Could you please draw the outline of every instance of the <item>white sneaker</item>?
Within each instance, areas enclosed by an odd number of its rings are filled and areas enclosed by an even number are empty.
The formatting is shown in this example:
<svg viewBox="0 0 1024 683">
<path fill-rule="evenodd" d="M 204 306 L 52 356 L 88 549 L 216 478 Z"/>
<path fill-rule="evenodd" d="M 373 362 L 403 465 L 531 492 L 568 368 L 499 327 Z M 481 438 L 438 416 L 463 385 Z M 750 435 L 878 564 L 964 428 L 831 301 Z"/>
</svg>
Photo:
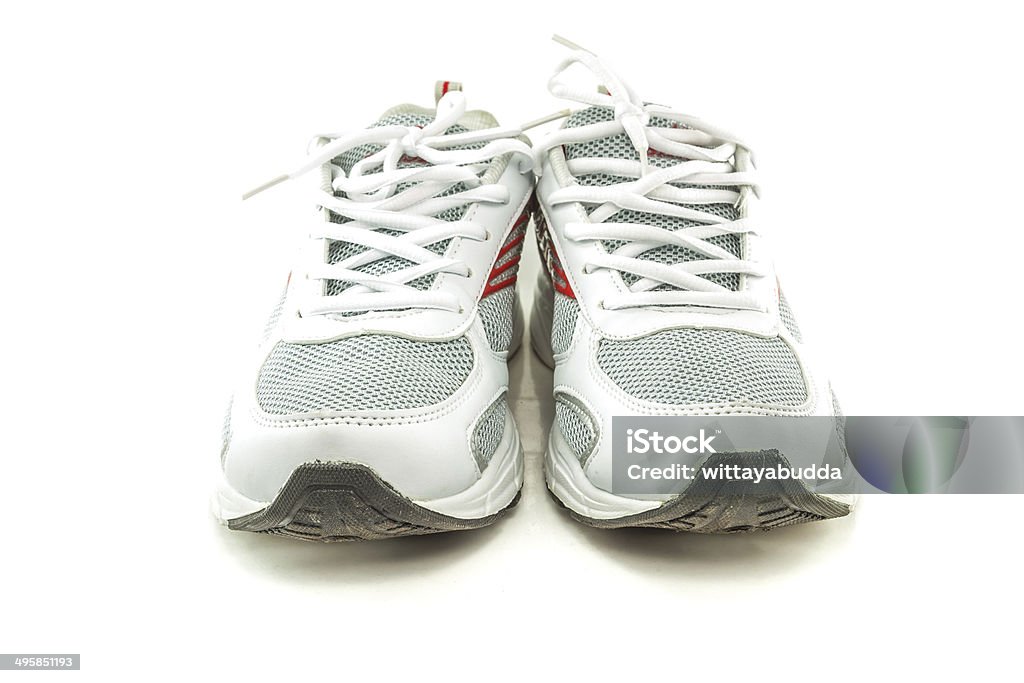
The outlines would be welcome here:
<svg viewBox="0 0 1024 683">
<path fill-rule="evenodd" d="M 352 133 L 319 136 L 307 162 L 295 172 L 269 182 L 251 194 L 314 169 L 321 175 L 307 246 L 268 325 L 248 373 L 235 392 L 225 427 L 221 485 L 214 498 L 215 515 L 232 529 L 265 532 L 323 541 L 383 538 L 482 527 L 516 503 L 524 476 L 519 436 L 508 403 L 507 359 L 522 339 L 522 318 L 514 291 L 533 187 L 531 149 L 516 129 L 501 129 L 491 114 L 466 110 L 463 94 L 446 82 L 440 89 L 436 111 L 405 104 L 387 111 L 373 127 Z"/>
<path fill-rule="evenodd" d="M 850 497 L 828 496 L 766 482 L 756 496 L 736 496 L 727 488 L 695 480 L 681 495 L 613 495 L 612 416 L 651 415 L 832 415 L 835 409 L 829 384 L 812 371 L 799 329 L 779 289 L 773 266 L 749 216 L 756 189 L 750 150 L 736 138 L 693 117 L 662 106 L 644 103 L 593 54 L 577 48 L 550 81 L 552 94 L 590 106 L 575 112 L 534 150 L 542 163 L 537 193 L 542 211 L 536 217 L 538 240 L 545 268 L 531 322 L 531 337 L 541 358 L 554 369 L 555 418 L 545 462 L 548 487 L 579 521 L 601 527 L 648 526 L 698 531 L 732 531 L 773 527 L 848 514 Z M 569 87 L 561 74 L 575 64 L 591 69 L 600 87 Z M 772 458 L 763 452 L 754 454 L 722 453 L 718 459 L 748 455 Z"/>
</svg>

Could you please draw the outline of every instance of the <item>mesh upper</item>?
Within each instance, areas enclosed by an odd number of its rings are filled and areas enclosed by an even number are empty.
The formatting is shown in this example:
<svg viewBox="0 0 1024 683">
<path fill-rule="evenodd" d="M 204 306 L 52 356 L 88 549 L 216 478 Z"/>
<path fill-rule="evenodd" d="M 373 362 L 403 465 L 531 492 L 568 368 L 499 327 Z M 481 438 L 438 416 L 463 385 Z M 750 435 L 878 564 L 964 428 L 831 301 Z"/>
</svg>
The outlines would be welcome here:
<svg viewBox="0 0 1024 683">
<path fill-rule="evenodd" d="M 440 403 L 454 394 L 469 376 L 474 364 L 474 356 L 470 343 L 465 337 L 443 342 L 423 342 L 390 335 L 361 335 L 318 344 L 297 344 L 280 342 L 272 349 L 258 376 L 256 392 L 258 402 L 263 411 L 277 415 L 325 411 L 399 410 L 420 408 Z"/>
<path fill-rule="evenodd" d="M 802 335 L 799 326 L 784 294 L 780 292 L 779 301 L 780 316 L 784 325 L 798 342 L 802 342 Z"/>
<path fill-rule="evenodd" d="M 554 306 L 551 343 L 553 353 L 557 354 L 564 353 L 569 347 L 574 333 L 579 310 L 579 305 L 577 300 L 556 292 L 554 296 Z"/>
<path fill-rule="evenodd" d="M 566 160 L 581 158 L 613 158 L 639 160 L 639 155 L 625 133 L 564 146 Z M 702 224 L 697 221 L 630 210 L 621 210 L 606 220 L 613 222 L 644 224 L 675 230 Z M 664 245 L 644 252 L 637 257 L 669 265 L 707 257 L 688 248 L 677 245 Z M 594 106 L 576 112 L 566 120 L 565 127 L 570 128 L 614 120 L 614 109 Z M 691 205 L 683 204 L 682 206 L 706 212 L 731 220 L 739 219 L 739 211 L 731 204 L 713 204 Z M 576 181 L 585 186 L 601 186 L 633 181 L 632 179 L 600 173 L 577 176 Z M 724 249 L 739 258 L 743 247 L 741 235 L 729 234 L 712 237 L 705 241 Z M 713 273 L 700 276 L 735 291 L 739 289 L 739 275 L 735 273 Z M 686 160 L 678 157 L 652 152 L 648 155 L 652 167 L 670 167 Z M 679 127 L 679 123 L 652 115 L 649 126 L 666 128 Z M 609 252 L 623 245 L 621 241 L 607 240 L 602 243 Z M 640 277 L 631 273 L 621 273 L 626 285 L 634 284 Z M 677 183 L 677 187 L 694 187 L 686 184 Z M 655 289 L 671 289 L 667 284 Z M 597 205 L 586 207 L 589 213 Z"/>
<path fill-rule="evenodd" d="M 555 404 L 556 422 L 561 433 L 566 442 L 583 465 L 590 453 L 596 437 L 596 431 L 592 417 L 578 405 L 562 396 L 557 396 Z"/>
<path fill-rule="evenodd" d="M 232 436 L 231 418 L 233 405 L 233 396 L 228 402 L 228 404 L 224 418 L 222 429 L 222 438 L 221 461 L 222 467 L 230 444 Z"/>
<path fill-rule="evenodd" d="M 275 305 L 265 324 L 263 334 L 261 339 L 261 343 L 266 342 L 270 337 L 273 331 L 277 325 L 283 312 L 287 294 L 287 289 L 285 289 Z"/>
<path fill-rule="evenodd" d="M 845 461 L 849 456 L 846 441 L 846 433 L 845 429 L 846 419 L 834 390 L 830 384 L 829 389 L 831 397 L 833 415 L 835 418 L 835 428 L 838 444 L 839 444 Z"/>
<path fill-rule="evenodd" d="M 766 339 L 736 331 L 709 329 L 672 329 L 633 340 L 602 340 L 598 352 L 598 365 L 616 385 L 635 398 L 672 406 L 702 404 L 800 406 L 808 396 L 801 367 L 791 348 L 782 339 Z M 607 137 L 563 146 L 567 161 L 584 158 L 613 158 L 639 160 L 639 156 L 625 132 Z M 609 222 L 646 224 L 670 230 L 700 225 L 699 221 L 622 209 L 608 218 Z M 668 244 L 645 251 L 638 258 L 669 265 L 708 258 L 686 247 Z M 590 107 L 574 113 L 564 125 L 574 127 L 614 120 L 614 110 L 607 107 Z M 728 234 L 710 237 L 707 241 L 742 259 L 746 241 L 742 235 Z M 680 205 L 729 220 L 740 219 L 739 210 L 731 203 Z M 606 186 L 633 180 L 599 172 L 575 177 L 582 186 Z M 734 291 L 740 290 L 740 276 L 735 273 L 711 273 L 700 276 Z M 647 156 L 652 167 L 666 168 L 687 161 L 655 150 Z M 783 322 L 799 340 L 799 332 L 787 303 L 781 303 Z M 649 125 L 656 128 L 677 128 L 683 124 L 652 114 Z M 604 249 L 612 251 L 625 244 L 621 241 L 603 240 Z M 621 273 L 626 286 L 635 283 L 640 277 L 630 273 Z M 678 187 L 696 187 L 685 183 L 674 183 Z M 553 346 L 560 336 L 554 331 Z M 673 289 L 668 284 L 656 289 Z M 584 207 L 591 212 L 597 205 Z M 564 331 L 560 340 L 566 344 Z M 558 319 L 556 298 L 556 329 Z"/>
<path fill-rule="evenodd" d="M 503 395 L 493 403 L 477 422 L 471 441 L 472 451 L 480 472 L 486 468 L 498 448 L 505 431 L 507 408 L 506 397 Z"/>
<path fill-rule="evenodd" d="M 707 329 L 671 329 L 633 340 L 601 340 L 598 352 L 598 364 L 611 380 L 628 394 L 641 400 L 670 405 L 706 404 L 764 404 L 782 406 L 800 406 L 808 396 L 800 364 L 790 347 L 780 338 L 762 338 L 731 330 Z"/>
<path fill-rule="evenodd" d="M 504 352 L 510 348 L 513 337 L 513 311 L 515 304 L 515 291 L 513 287 L 508 287 L 486 297 L 480 301 L 478 311 L 491 349 L 498 352 Z"/>
</svg>

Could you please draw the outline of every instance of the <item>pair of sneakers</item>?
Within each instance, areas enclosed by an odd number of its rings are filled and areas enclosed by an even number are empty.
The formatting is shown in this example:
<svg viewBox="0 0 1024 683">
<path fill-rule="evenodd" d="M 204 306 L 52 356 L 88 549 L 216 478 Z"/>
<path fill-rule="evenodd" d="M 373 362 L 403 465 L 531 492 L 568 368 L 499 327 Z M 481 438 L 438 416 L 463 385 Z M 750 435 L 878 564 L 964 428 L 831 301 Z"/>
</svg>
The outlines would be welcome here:
<svg viewBox="0 0 1024 683">
<path fill-rule="evenodd" d="M 830 387 L 807 367 L 801 336 L 748 214 L 757 191 L 750 149 L 735 137 L 684 113 L 644 102 L 593 54 L 573 46 L 548 86 L 553 94 L 585 106 L 541 121 L 564 117 L 562 127 L 533 146 L 519 128 L 502 128 L 490 113 L 468 109 L 459 84 L 439 83 L 435 110 L 405 104 L 390 109 L 371 127 L 354 133 L 319 135 L 305 165 L 255 190 L 313 171 L 320 174 L 303 260 L 292 271 L 226 419 L 215 513 L 229 528 L 323 541 L 374 539 L 475 528 L 491 524 L 518 502 L 525 464 L 509 398 L 508 358 L 521 346 L 525 323 L 516 294 L 517 272 L 531 221 L 543 265 L 530 323 L 535 354 L 554 371 L 554 415 L 545 462 L 547 486 L 576 519 L 599 527 L 648 526 L 704 531 L 765 528 L 847 514 L 849 502 L 823 495 L 765 496 L 751 503 L 721 495 L 628 496 L 612 493 L 611 420 L 616 415 L 831 415 L 835 409 Z M 564 72 L 575 64 L 590 69 L 600 87 L 574 87 Z"/>
</svg>

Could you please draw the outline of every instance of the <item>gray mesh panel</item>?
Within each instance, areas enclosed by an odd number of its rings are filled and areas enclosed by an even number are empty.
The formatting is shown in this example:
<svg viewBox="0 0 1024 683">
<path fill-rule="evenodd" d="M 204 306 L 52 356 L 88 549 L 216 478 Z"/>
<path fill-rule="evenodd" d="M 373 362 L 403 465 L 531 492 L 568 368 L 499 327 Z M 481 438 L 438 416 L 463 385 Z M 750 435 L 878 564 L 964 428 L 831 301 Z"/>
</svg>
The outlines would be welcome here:
<svg viewBox="0 0 1024 683">
<path fill-rule="evenodd" d="M 596 440 L 596 431 L 593 419 L 582 407 L 562 396 L 558 396 L 555 403 L 556 421 L 559 429 L 563 437 L 583 466 L 585 463 Z"/>
<path fill-rule="evenodd" d="M 829 388 L 832 403 L 833 415 L 835 418 L 835 430 L 838 443 L 845 462 L 849 457 L 846 441 L 845 425 L 846 419 L 834 390 L 830 383 Z"/>
<path fill-rule="evenodd" d="M 578 301 L 557 292 L 555 294 L 551 344 L 553 353 L 558 354 L 563 353 L 569 348 L 574 332 L 579 311 Z"/>
<path fill-rule="evenodd" d="M 579 158 L 614 158 L 638 160 L 640 156 L 624 133 L 581 143 L 566 145 L 564 149 L 567 160 Z M 607 221 L 650 225 L 671 230 L 700 225 L 700 222 L 662 215 L 623 210 L 610 217 Z M 690 249 L 676 245 L 668 245 L 655 248 L 640 254 L 638 258 L 670 265 L 700 259 L 707 258 Z M 606 107 L 591 107 L 575 113 L 566 120 L 565 127 L 569 128 L 614 120 L 613 110 Z M 731 220 L 739 219 L 739 211 L 732 204 L 685 205 L 680 205 Z M 740 258 L 743 247 L 741 235 L 722 235 L 706 240 Z M 631 182 L 632 179 L 602 174 L 590 174 L 576 178 L 581 185 L 600 186 Z M 740 279 L 736 273 L 712 273 L 700 276 L 735 291 L 739 289 Z M 662 154 L 653 154 L 648 157 L 652 166 L 667 167 L 679 163 L 682 159 Z M 653 115 L 649 125 L 656 127 L 679 127 L 677 123 Z M 607 240 L 601 243 L 610 252 L 622 246 L 623 242 Z M 640 278 L 633 273 L 622 273 L 623 281 L 629 286 Z M 695 187 L 692 185 L 675 183 L 676 187 Z M 657 290 L 672 289 L 669 285 L 661 285 Z"/>
<path fill-rule="evenodd" d="M 228 402 L 223 424 L 222 429 L 222 440 L 221 461 L 222 467 L 230 444 L 232 435 L 231 422 L 231 417 L 233 405 L 233 396 Z"/>
<path fill-rule="evenodd" d="M 262 338 L 262 342 L 266 342 L 270 336 L 280 319 L 282 315 L 287 292 L 287 287 L 282 293 L 280 298 L 271 313 L 265 325 Z"/>
<path fill-rule="evenodd" d="M 572 144 L 565 147 L 566 158 L 571 160 L 577 158 L 611 158 L 639 160 L 639 156 L 625 132 L 611 136 Z M 614 110 L 609 107 L 593 106 L 573 113 L 565 122 L 564 127 L 568 128 L 577 127 L 614 120 Z M 653 151 L 649 153 L 650 165 L 663 168 L 676 165 L 681 159 L 665 154 Z M 657 116 L 650 116 L 649 126 L 660 128 L 679 128 L 685 126 L 669 119 Z"/>
<path fill-rule="evenodd" d="M 492 404 L 485 414 L 481 416 L 474 430 L 471 442 L 472 450 L 480 472 L 484 471 L 498 448 L 505 431 L 507 408 L 506 397 L 503 395 Z"/>
<path fill-rule="evenodd" d="M 389 335 L 362 335 L 319 344 L 296 344 L 281 342 L 274 347 L 259 373 L 256 392 L 260 407 L 267 413 L 278 415 L 319 411 L 379 410 L 414 409 L 436 404 L 450 397 L 465 381 L 473 367 L 473 351 L 465 337 L 445 342 L 422 342 Z"/>
<path fill-rule="evenodd" d="M 515 303 L 515 291 L 513 287 L 507 287 L 481 300 L 479 306 L 479 313 L 491 350 L 502 352 L 509 350 L 513 335 L 513 307 Z"/>
<path fill-rule="evenodd" d="M 780 293 L 779 301 L 780 315 L 781 319 L 784 325 L 797 341 L 802 343 L 802 335 L 799 326 L 784 294 Z"/>
<path fill-rule="evenodd" d="M 641 400 L 674 405 L 718 403 L 763 404 L 797 407 L 807 399 L 807 392 L 799 363 L 789 346 L 780 338 L 765 339 L 730 330 L 702 329 L 673 329 L 633 340 L 603 340 L 598 351 L 598 365 L 623 391 Z"/>
</svg>

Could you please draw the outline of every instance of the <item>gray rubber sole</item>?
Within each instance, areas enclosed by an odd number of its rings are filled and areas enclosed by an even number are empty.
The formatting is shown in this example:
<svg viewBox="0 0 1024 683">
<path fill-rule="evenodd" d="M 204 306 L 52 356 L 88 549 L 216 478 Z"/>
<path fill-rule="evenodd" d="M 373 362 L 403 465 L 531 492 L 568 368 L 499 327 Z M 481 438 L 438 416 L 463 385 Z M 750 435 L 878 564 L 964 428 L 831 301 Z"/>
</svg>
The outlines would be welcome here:
<svg viewBox="0 0 1024 683">
<path fill-rule="evenodd" d="M 849 514 L 851 509 L 849 505 L 810 491 L 802 482 L 793 480 L 764 480 L 756 484 L 750 482 L 709 479 L 702 477 L 702 468 L 685 491 L 657 508 L 645 512 L 614 519 L 596 519 L 568 510 L 573 519 L 587 525 L 604 529 L 631 528 L 654 528 L 701 533 L 732 533 L 752 531 L 766 531 L 792 525 L 841 517 Z M 721 453 L 710 457 L 703 466 L 710 468 L 725 464 L 757 468 L 771 468 L 781 463 L 788 467 L 788 462 L 777 450 L 747 453 Z"/>
<path fill-rule="evenodd" d="M 230 529 L 286 536 L 310 541 L 333 542 L 373 540 L 475 529 L 492 524 L 519 502 L 519 492 L 507 507 L 495 514 L 477 519 L 462 519 L 441 514 L 423 507 L 401 494 L 366 466 L 353 463 L 332 463 L 316 462 L 302 465 L 294 471 L 274 501 L 265 509 L 227 522 Z"/>
</svg>

